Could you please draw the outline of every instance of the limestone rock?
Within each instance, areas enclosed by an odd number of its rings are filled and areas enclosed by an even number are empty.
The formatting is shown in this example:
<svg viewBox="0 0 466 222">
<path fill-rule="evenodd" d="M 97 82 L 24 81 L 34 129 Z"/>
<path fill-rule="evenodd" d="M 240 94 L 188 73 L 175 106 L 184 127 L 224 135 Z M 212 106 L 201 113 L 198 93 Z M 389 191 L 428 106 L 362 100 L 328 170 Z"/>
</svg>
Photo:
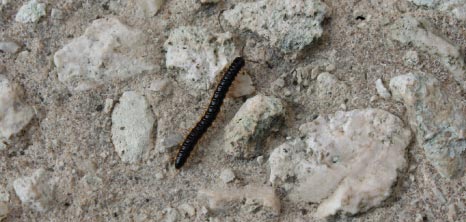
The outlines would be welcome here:
<svg viewBox="0 0 466 222">
<path fill-rule="evenodd" d="M 454 79 L 466 90 L 466 67 L 464 62 L 464 58 L 459 47 L 450 42 L 449 40 L 439 34 L 429 22 L 424 20 L 419 20 L 410 16 L 404 16 L 395 22 L 395 23 L 391 28 L 391 37 L 403 44 L 412 44 L 419 49 L 438 57 L 443 64 L 452 74 Z"/>
<path fill-rule="evenodd" d="M 284 115 L 285 110 L 280 99 L 259 94 L 247 100 L 242 106 L 231 121 L 226 127 L 224 137 L 225 142 L 224 147 L 225 152 L 238 158 L 253 158 L 258 152 L 262 152 L 262 150 L 255 150 L 259 147 L 260 141 L 266 134 L 273 125 L 277 123 L 277 120 Z"/>
<path fill-rule="evenodd" d="M 320 99 L 324 101 L 328 101 L 332 103 L 342 104 L 347 96 L 350 92 L 349 87 L 344 82 L 339 80 L 333 75 L 327 72 L 322 72 L 324 73 L 319 74 L 317 78 L 317 95 Z"/>
<path fill-rule="evenodd" d="M 466 103 L 460 96 L 448 95 L 441 90 L 439 82 L 433 77 L 429 75 L 425 75 L 409 73 L 409 74 L 398 76 L 391 79 L 390 86 L 394 99 L 402 101 L 406 107 L 411 127 L 416 133 L 417 142 L 424 150 L 427 157 L 443 177 L 451 178 L 459 174 L 464 171 L 465 161 L 460 155 L 466 147 Z"/>
<path fill-rule="evenodd" d="M 116 79 L 122 80 L 154 69 L 156 67 L 144 57 L 145 44 L 146 38 L 141 31 L 127 26 L 123 24 L 116 18 L 105 18 L 94 20 L 82 36 L 76 38 L 55 53 L 54 58 L 54 63 L 57 68 L 59 81 L 64 83 L 72 90 L 87 90 L 113 80 Z"/>
<path fill-rule="evenodd" d="M 228 209 L 236 204 L 240 204 L 245 198 L 245 203 L 254 203 L 258 204 L 262 206 L 267 210 L 275 214 L 280 214 L 280 199 L 275 193 L 273 187 L 265 187 L 247 186 L 242 188 L 238 188 L 203 190 L 199 191 L 199 196 L 208 200 L 209 208 L 215 211 L 219 211 Z"/>
<path fill-rule="evenodd" d="M 391 97 L 391 95 L 389 91 L 385 87 L 381 79 L 377 79 L 375 83 L 377 92 L 382 98 L 387 99 Z"/>
<path fill-rule="evenodd" d="M 13 54 L 18 52 L 20 49 L 22 47 L 15 42 L 13 41 L 0 41 L 0 53 L 2 52 L 9 53 Z"/>
<path fill-rule="evenodd" d="M 44 3 L 40 3 L 36 0 L 31 0 L 31 1 L 21 7 L 16 15 L 15 20 L 15 21 L 23 23 L 30 23 L 37 22 L 40 18 L 41 17 L 46 15 L 46 9 L 45 11 L 46 6 Z"/>
<path fill-rule="evenodd" d="M 10 136 L 19 132 L 28 124 L 34 115 L 32 107 L 26 104 L 21 100 L 21 96 L 22 90 L 15 84 L 11 82 L 4 76 L 0 74 L 0 142 L 4 139 L 8 139 Z"/>
<path fill-rule="evenodd" d="M 51 184 L 50 176 L 48 174 L 44 169 L 39 169 L 34 172 L 32 176 L 27 176 L 17 179 L 13 182 L 13 186 L 16 193 L 19 198 L 23 204 L 28 205 L 33 209 L 40 212 L 44 212 L 50 208 L 53 202 L 54 198 L 54 185 Z"/>
<path fill-rule="evenodd" d="M 304 139 L 297 139 L 289 141 L 276 148 L 271 154 L 269 159 L 270 171 L 270 182 L 276 186 L 281 186 L 288 190 L 290 200 L 294 202 L 309 202 L 320 203 L 316 213 L 317 217 L 323 218 L 341 211 L 352 214 L 365 211 L 378 205 L 390 195 L 392 186 L 397 178 L 397 172 L 406 166 L 404 152 L 410 141 L 411 133 L 399 118 L 385 111 L 377 109 L 367 109 L 344 112 L 340 111 L 328 117 L 319 116 L 316 120 L 302 125 L 300 130 Z"/>
<path fill-rule="evenodd" d="M 152 138 L 152 133 L 154 126 L 155 118 L 145 97 L 138 94 L 132 91 L 127 91 L 120 97 L 120 103 L 116 105 L 112 113 L 112 140 L 116 151 L 123 162 L 135 163 L 141 159 L 141 156 L 151 148 Z"/>
<path fill-rule="evenodd" d="M 234 179 L 235 181 L 235 175 L 232 169 L 228 168 L 226 169 L 225 169 L 221 172 L 220 177 L 220 178 L 225 184 L 233 181 Z"/>
<path fill-rule="evenodd" d="M 166 64 L 167 68 L 178 68 L 182 70 L 180 78 L 184 83 L 190 87 L 197 89 L 207 89 L 210 84 L 214 82 L 216 75 L 229 64 L 232 59 L 235 48 L 231 38 L 231 33 L 218 34 L 212 33 L 202 27 L 182 26 L 173 30 L 163 46 L 167 50 L 166 57 Z"/>
<path fill-rule="evenodd" d="M 313 40 L 320 37 L 323 31 L 321 25 L 327 11 L 327 7 L 321 0 L 298 1 L 290 0 L 286 1 L 280 0 L 263 0 L 259 1 L 242 3 L 237 4 L 233 9 L 228 10 L 223 13 L 224 17 L 233 27 L 245 30 L 250 30 L 267 39 L 270 45 L 278 48 L 287 53 L 301 50 L 306 46 L 313 42 Z"/>
</svg>

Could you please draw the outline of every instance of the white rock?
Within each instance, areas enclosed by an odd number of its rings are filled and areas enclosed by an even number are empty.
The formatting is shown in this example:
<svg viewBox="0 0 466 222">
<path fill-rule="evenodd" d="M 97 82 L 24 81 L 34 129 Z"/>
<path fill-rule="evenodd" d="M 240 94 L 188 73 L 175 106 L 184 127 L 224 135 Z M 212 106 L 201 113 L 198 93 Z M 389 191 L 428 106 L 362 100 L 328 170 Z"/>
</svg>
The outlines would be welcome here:
<svg viewBox="0 0 466 222">
<path fill-rule="evenodd" d="M 284 115 L 285 110 L 280 99 L 259 94 L 247 100 L 241 107 L 225 129 L 224 140 L 225 140 L 224 147 L 225 152 L 238 158 L 252 158 L 259 152 L 263 152 L 256 150 L 262 139 L 268 132 L 271 127 L 276 124 L 279 119 Z"/>
<path fill-rule="evenodd" d="M 395 116 L 385 111 L 377 109 L 367 109 L 345 112 L 339 111 L 334 115 L 327 117 L 319 116 L 315 121 L 301 125 L 300 130 L 304 137 L 304 141 L 297 139 L 284 143 L 272 152 L 269 159 L 270 172 L 270 182 L 276 186 L 282 186 L 288 190 L 290 200 L 294 202 L 311 202 L 320 203 L 316 213 L 316 217 L 326 217 L 341 211 L 352 214 L 365 211 L 378 205 L 390 195 L 391 188 L 397 177 L 397 172 L 406 166 L 406 161 L 404 157 L 405 149 L 409 144 L 411 136 L 409 129 L 404 128 L 403 122 Z"/>
<path fill-rule="evenodd" d="M 280 214 L 280 199 L 275 193 L 273 187 L 263 187 L 247 186 L 242 188 L 233 188 L 227 189 L 223 188 L 208 190 L 203 190 L 199 191 L 199 196 L 208 200 L 209 207 L 211 210 L 218 211 L 224 210 L 230 208 L 232 204 L 237 204 L 241 203 L 245 198 L 247 202 L 253 202 L 258 203 L 262 206 L 267 210 L 275 214 Z"/>
<path fill-rule="evenodd" d="M 220 179 L 226 184 L 235 180 L 235 175 L 232 169 L 228 168 L 222 171 L 220 175 Z"/>
<path fill-rule="evenodd" d="M 234 8 L 223 13 L 224 18 L 235 28 L 251 30 L 261 36 L 268 40 L 270 45 L 278 48 L 285 52 L 299 51 L 321 36 L 323 31 L 321 25 L 327 10 L 327 6 L 319 0 L 299 1 L 290 0 L 286 1 L 280 0 L 264 0 L 255 2 L 241 3 L 237 4 Z"/>
<path fill-rule="evenodd" d="M 9 213 L 9 209 L 8 204 L 7 202 L 0 202 L 0 221 L 1 221 L 7 217 Z"/>
<path fill-rule="evenodd" d="M 155 118 L 145 97 L 131 91 L 123 93 L 120 99 L 120 103 L 115 106 L 112 115 L 112 140 L 116 151 L 123 162 L 135 163 L 140 160 L 142 155 L 150 149 L 152 141 L 152 133 L 154 126 Z"/>
<path fill-rule="evenodd" d="M 105 101 L 104 107 L 103 110 L 104 113 L 110 113 L 112 109 L 114 104 L 114 100 L 109 98 L 108 97 Z"/>
<path fill-rule="evenodd" d="M 381 97 L 385 99 L 389 99 L 391 96 L 390 92 L 385 87 L 381 79 L 377 79 L 375 83 L 377 92 Z"/>
<path fill-rule="evenodd" d="M 466 102 L 462 99 L 460 95 L 449 95 L 441 90 L 439 82 L 433 77 L 429 75 L 425 75 L 409 73 L 409 74 L 398 76 L 391 79 L 390 86 L 394 99 L 402 101 L 407 108 L 407 112 L 411 127 L 416 133 L 416 138 L 419 145 L 423 147 L 427 157 L 443 177 L 450 178 L 454 177 L 464 171 L 465 161 L 460 155 L 466 147 Z"/>
<path fill-rule="evenodd" d="M 139 17 L 151 17 L 155 15 L 160 9 L 162 5 L 164 2 L 164 0 L 136 0 L 136 3 L 138 7 L 138 9 L 137 13 Z"/>
<path fill-rule="evenodd" d="M 447 39 L 439 34 L 430 23 L 424 20 L 419 20 L 410 16 L 404 16 L 395 22 L 395 23 L 391 28 L 391 36 L 393 39 L 405 44 L 411 43 L 419 49 L 438 57 L 443 64 L 452 74 L 454 79 L 466 90 L 466 67 L 464 62 L 464 58 L 459 47 L 454 45 Z"/>
<path fill-rule="evenodd" d="M 16 22 L 27 23 L 37 22 L 40 18 L 41 17 L 46 15 L 46 9 L 45 11 L 46 5 L 43 3 L 38 3 L 37 0 L 31 0 L 31 1 L 21 7 L 16 15 L 15 20 Z"/>
<path fill-rule="evenodd" d="M 39 169 L 34 172 L 32 176 L 27 176 L 17 179 L 13 182 L 13 186 L 16 193 L 19 198 L 23 204 L 28 205 L 33 209 L 40 212 L 44 212 L 50 208 L 53 202 L 54 198 L 54 186 L 50 182 L 50 175 L 43 169 Z"/>
<path fill-rule="evenodd" d="M 54 54 L 54 63 L 57 68 L 59 81 L 64 83 L 72 90 L 86 90 L 116 79 L 125 79 L 154 69 L 155 67 L 146 57 L 143 53 L 146 47 L 146 38 L 140 30 L 131 28 L 123 24 L 117 18 L 106 18 L 93 21 L 82 36 L 74 39 L 68 44 Z"/>
<path fill-rule="evenodd" d="M 29 123 L 33 116 L 33 110 L 30 106 L 26 104 L 20 99 L 22 91 L 16 84 L 12 83 L 4 76 L 0 74 L 0 141 L 7 139 L 12 135 L 19 132 Z"/>
<path fill-rule="evenodd" d="M 220 71 L 226 67 L 233 58 L 235 48 L 233 42 L 229 40 L 231 39 L 231 33 L 215 34 L 210 32 L 202 27 L 182 26 L 173 30 L 163 46 L 167 50 L 166 57 L 166 64 L 167 68 L 178 68 L 182 70 L 180 77 L 181 80 L 190 87 L 198 89 L 207 89 L 209 85 L 213 83 L 216 76 Z"/>
<path fill-rule="evenodd" d="M 419 60 L 418 53 L 416 51 L 410 50 L 409 51 L 408 50 L 403 58 L 404 64 L 408 66 L 414 66 L 418 64 Z"/>
<path fill-rule="evenodd" d="M 255 92 L 255 88 L 253 84 L 252 80 L 250 76 L 246 74 L 241 74 L 237 75 L 229 92 L 232 96 L 236 98 L 253 94 Z"/>
<path fill-rule="evenodd" d="M 21 46 L 16 43 L 17 42 L 11 41 L 0 41 L 0 52 L 10 53 L 12 54 L 16 53 L 20 50 Z"/>
</svg>

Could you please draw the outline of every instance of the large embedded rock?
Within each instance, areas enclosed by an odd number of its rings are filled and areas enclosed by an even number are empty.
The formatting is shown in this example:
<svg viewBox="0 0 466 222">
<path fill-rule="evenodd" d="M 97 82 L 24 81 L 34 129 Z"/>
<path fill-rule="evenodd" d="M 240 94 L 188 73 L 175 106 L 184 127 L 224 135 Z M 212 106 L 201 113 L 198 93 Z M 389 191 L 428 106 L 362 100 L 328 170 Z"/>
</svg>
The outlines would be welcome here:
<svg viewBox="0 0 466 222">
<path fill-rule="evenodd" d="M 57 68 L 59 81 L 64 83 L 72 90 L 87 90 L 113 80 L 117 79 L 122 80 L 154 69 L 156 67 L 145 57 L 144 52 L 146 45 L 146 39 L 141 31 L 127 26 L 123 24 L 116 18 L 105 18 L 96 20 L 88 27 L 83 35 L 73 40 L 55 53 L 54 58 L 54 63 Z"/>
<path fill-rule="evenodd" d="M 439 82 L 433 76 L 408 73 L 410 74 L 398 76 L 391 79 L 390 86 L 394 99 L 402 101 L 406 106 L 411 128 L 415 131 L 418 144 L 423 147 L 427 157 L 439 172 L 442 176 L 450 178 L 454 177 L 464 171 L 465 161 L 460 155 L 466 148 L 466 102 L 460 96 L 448 95 L 441 90 Z"/>
<path fill-rule="evenodd" d="M 34 114 L 32 107 L 24 103 L 21 98 L 22 91 L 19 86 L 11 82 L 4 76 L 0 74 L 0 144 L 3 139 L 8 139 L 10 136 L 19 132 L 29 123 L 32 118 Z"/>
<path fill-rule="evenodd" d="M 290 200 L 294 202 L 309 202 L 320 203 L 316 215 L 322 218 L 333 215 L 339 211 L 352 214 L 366 211 L 371 208 L 377 206 L 390 195 L 392 186 L 395 182 L 399 171 L 406 167 L 405 150 L 410 141 L 411 133 L 399 118 L 385 111 L 377 109 L 367 109 L 345 112 L 338 112 L 331 116 L 318 118 L 310 123 L 303 124 L 300 128 L 303 138 L 289 141 L 276 148 L 271 154 L 269 159 L 270 171 L 270 182 L 276 186 L 281 186 L 288 190 Z"/>
<path fill-rule="evenodd" d="M 40 3 L 36 0 L 31 0 L 31 1 L 21 7 L 16 15 L 15 20 L 15 21 L 23 23 L 33 23 L 38 21 L 41 17 L 46 15 L 46 7 L 45 3 Z"/>
<path fill-rule="evenodd" d="M 466 67 L 464 62 L 464 58 L 459 47 L 453 44 L 446 38 L 438 34 L 439 32 L 435 30 L 432 24 L 425 20 L 421 20 L 410 16 L 405 16 L 396 21 L 394 25 L 391 28 L 391 37 L 403 44 L 412 44 L 416 47 L 438 58 L 443 64 L 452 74 L 454 79 L 466 90 Z"/>
<path fill-rule="evenodd" d="M 251 158 L 261 153 L 262 151 L 259 146 L 262 139 L 267 133 L 273 125 L 277 123 L 280 118 L 284 115 L 285 110 L 280 99 L 274 97 L 270 97 L 262 95 L 256 95 L 245 102 L 230 122 L 226 127 L 224 137 L 225 142 L 224 147 L 225 152 L 237 158 Z"/>
<path fill-rule="evenodd" d="M 13 186 L 16 193 L 19 198 L 23 204 L 28 205 L 33 209 L 40 212 L 43 212 L 47 210 L 52 206 L 54 198 L 54 185 L 50 179 L 50 175 L 43 169 L 38 169 L 31 176 L 27 176 L 17 179 L 13 182 Z"/>
<path fill-rule="evenodd" d="M 235 48 L 231 38 L 231 33 L 218 34 L 212 33 L 202 27 L 182 26 L 173 30 L 163 46 L 167 50 L 166 57 L 166 64 L 167 68 L 178 68 L 183 71 L 179 77 L 184 83 L 190 87 L 198 89 L 207 89 L 214 80 L 216 76 L 233 58 Z"/>
<path fill-rule="evenodd" d="M 228 10 L 223 13 L 224 17 L 233 27 L 245 30 L 250 30 L 267 39 L 270 45 L 278 48 L 284 52 L 291 52 L 298 51 L 313 42 L 313 40 L 320 37 L 323 31 L 321 24 L 325 16 L 328 7 L 320 0 L 310 0 L 306 1 L 296 0 L 264 0 L 237 4 L 233 9 Z"/>
<path fill-rule="evenodd" d="M 123 162 L 134 163 L 140 160 L 142 155 L 150 149 L 152 142 L 152 134 L 155 123 L 155 117 L 145 97 L 131 91 L 123 93 L 120 99 L 120 103 L 115 106 L 112 115 L 112 140 L 116 151 Z"/>
</svg>

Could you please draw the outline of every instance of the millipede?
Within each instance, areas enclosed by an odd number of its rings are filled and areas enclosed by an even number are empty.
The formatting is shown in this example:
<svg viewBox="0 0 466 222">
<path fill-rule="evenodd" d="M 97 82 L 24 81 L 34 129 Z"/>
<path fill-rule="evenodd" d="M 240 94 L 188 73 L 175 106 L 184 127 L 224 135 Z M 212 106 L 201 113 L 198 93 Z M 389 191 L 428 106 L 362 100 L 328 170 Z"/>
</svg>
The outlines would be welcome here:
<svg viewBox="0 0 466 222">
<path fill-rule="evenodd" d="M 239 72 L 245 63 L 244 59 L 241 57 L 236 57 L 233 61 L 223 76 L 221 80 L 217 86 L 211 99 L 210 103 L 201 119 L 197 123 L 188 134 L 183 142 L 179 148 L 179 150 L 175 159 L 175 168 L 180 169 L 184 165 L 197 143 L 203 135 L 212 124 L 220 110 L 224 99 L 232 83 Z"/>
</svg>

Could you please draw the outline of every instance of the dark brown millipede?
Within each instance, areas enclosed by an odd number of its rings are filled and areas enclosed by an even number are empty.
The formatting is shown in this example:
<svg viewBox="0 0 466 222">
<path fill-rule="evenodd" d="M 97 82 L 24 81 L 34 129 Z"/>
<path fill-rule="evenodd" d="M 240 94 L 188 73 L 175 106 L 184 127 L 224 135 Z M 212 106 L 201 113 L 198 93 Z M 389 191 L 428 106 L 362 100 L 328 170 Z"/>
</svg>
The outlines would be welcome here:
<svg viewBox="0 0 466 222">
<path fill-rule="evenodd" d="M 185 163 L 199 140 L 207 130 L 212 124 L 220 110 L 221 106 L 226 95 L 232 83 L 239 72 L 245 63 L 244 59 L 241 57 L 236 57 L 233 61 L 217 86 L 215 91 L 210 101 L 210 103 L 204 114 L 187 136 L 181 145 L 175 160 L 175 168 L 180 169 Z"/>
</svg>

